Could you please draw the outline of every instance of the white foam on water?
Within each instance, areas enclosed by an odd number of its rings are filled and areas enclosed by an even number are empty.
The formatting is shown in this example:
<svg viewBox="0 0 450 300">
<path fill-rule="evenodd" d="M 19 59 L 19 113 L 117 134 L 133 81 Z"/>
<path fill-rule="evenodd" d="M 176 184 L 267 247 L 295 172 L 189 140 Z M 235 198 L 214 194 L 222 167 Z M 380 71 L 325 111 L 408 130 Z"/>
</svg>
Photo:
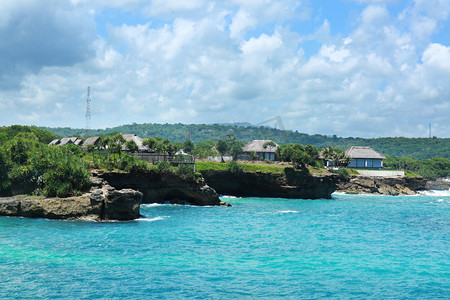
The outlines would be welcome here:
<svg viewBox="0 0 450 300">
<path fill-rule="evenodd" d="M 292 213 L 299 213 L 299 211 L 293 210 L 285 210 L 277 212 L 281 214 Z"/>
<path fill-rule="evenodd" d="M 442 197 L 442 196 L 446 197 L 446 196 L 450 197 L 450 190 L 426 190 L 424 191 L 419 191 L 419 194 L 425 196 L 435 196 Z"/>
<path fill-rule="evenodd" d="M 151 218 L 140 218 L 135 221 L 149 222 L 153 222 L 166 219 L 166 218 L 170 218 L 170 216 L 157 216 L 159 217 Z"/>
<path fill-rule="evenodd" d="M 155 203 L 151 203 L 149 204 L 141 204 L 142 207 L 155 207 L 164 205 L 165 204 Z"/>
</svg>

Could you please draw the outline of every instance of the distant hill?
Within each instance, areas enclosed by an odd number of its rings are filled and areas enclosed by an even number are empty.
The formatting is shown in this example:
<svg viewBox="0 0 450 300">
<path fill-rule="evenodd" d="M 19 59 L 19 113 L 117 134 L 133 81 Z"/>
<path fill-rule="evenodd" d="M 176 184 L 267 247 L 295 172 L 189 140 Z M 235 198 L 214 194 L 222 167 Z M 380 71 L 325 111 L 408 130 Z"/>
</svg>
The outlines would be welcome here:
<svg viewBox="0 0 450 300">
<path fill-rule="evenodd" d="M 421 159 L 429 159 L 435 157 L 439 157 L 450 159 L 450 138 L 409 138 L 399 137 L 377 138 L 343 138 L 335 136 L 329 136 L 316 134 L 310 135 L 296 131 L 275 129 L 261 126 L 260 127 L 240 125 L 200 124 L 137 124 L 133 124 L 103 129 L 91 130 L 89 135 L 100 135 L 114 132 L 125 133 L 134 133 L 143 138 L 154 136 L 167 138 L 173 142 L 182 142 L 189 136 L 194 143 L 207 140 L 216 141 L 219 139 L 224 138 L 229 134 L 233 134 L 240 140 L 246 142 L 255 139 L 271 139 L 280 144 L 299 143 L 305 145 L 310 144 L 318 148 L 322 148 L 332 146 L 343 149 L 353 146 L 370 146 L 375 150 L 385 155 L 401 157 L 407 157 Z M 59 136 L 64 137 L 79 135 L 84 134 L 84 129 L 60 128 L 55 128 L 41 127 Z"/>
</svg>

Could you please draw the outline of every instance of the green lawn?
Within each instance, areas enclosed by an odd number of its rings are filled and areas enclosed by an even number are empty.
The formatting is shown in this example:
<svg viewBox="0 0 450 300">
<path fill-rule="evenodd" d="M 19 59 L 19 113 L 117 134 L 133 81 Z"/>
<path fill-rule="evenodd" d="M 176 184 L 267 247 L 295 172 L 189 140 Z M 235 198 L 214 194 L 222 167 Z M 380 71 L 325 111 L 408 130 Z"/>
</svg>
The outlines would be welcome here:
<svg viewBox="0 0 450 300">
<path fill-rule="evenodd" d="M 284 174 L 284 169 L 291 166 L 275 164 L 261 163 L 239 163 L 239 164 L 244 172 L 256 172 L 271 173 L 275 173 Z M 229 163 L 214 162 L 207 161 L 203 162 L 196 162 L 197 167 L 197 171 L 212 170 L 220 170 L 224 171 L 228 170 Z M 321 168 L 309 167 L 310 174 L 329 174 L 328 170 Z"/>
</svg>

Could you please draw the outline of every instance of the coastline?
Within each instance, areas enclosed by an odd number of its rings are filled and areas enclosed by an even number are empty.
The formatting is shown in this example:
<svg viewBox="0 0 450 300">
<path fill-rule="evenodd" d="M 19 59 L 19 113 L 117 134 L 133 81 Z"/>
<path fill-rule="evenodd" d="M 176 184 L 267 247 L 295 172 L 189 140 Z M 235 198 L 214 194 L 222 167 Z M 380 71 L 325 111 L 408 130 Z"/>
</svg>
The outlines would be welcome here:
<svg viewBox="0 0 450 300">
<path fill-rule="evenodd" d="M 427 182 L 424 178 L 396 177 L 379 177 L 353 176 L 346 178 L 335 174 L 313 175 L 299 171 L 291 171 L 286 174 L 255 172 L 238 172 L 211 170 L 201 171 L 204 179 L 195 181 L 185 180 L 171 173 L 163 174 L 150 173 L 146 174 L 138 174 L 119 172 L 92 172 L 90 191 L 78 197 L 58 198 L 43 198 L 28 196 L 20 196 L 0 198 L 0 215 L 61 219 L 87 218 L 100 221 L 107 220 L 131 220 L 140 218 L 140 204 L 187 204 L 199 206 L 231 206 L 220 198 L 247 197 L 284 198 L 299 199 L 331 199 L 333 194 L 389 195 L 393 196 L 412 195 L 432 195 L 436 192 L 427 192 Z"/>
</svg>

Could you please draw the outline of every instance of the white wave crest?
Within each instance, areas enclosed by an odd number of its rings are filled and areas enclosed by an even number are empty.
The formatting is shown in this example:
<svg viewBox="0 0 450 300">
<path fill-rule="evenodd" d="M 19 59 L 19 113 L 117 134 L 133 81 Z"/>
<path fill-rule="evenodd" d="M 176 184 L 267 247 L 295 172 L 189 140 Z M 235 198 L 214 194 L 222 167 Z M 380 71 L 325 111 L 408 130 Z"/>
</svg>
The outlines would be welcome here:
<svg viewBox="0 0 450 300">
<path fill-rule="evenodd" d="M 299 213 L 299 211 L 293 210 L 285 210 L 277 212 L 280 214 L 293 213 Z"/>
<path fill-rule="evenodd" d="M 426 190 L 424 191 L 420 191 L 419 193 L 420 195 L 429 196 L 435 196 L 442 197 L 442 196 L 446 197 L 450 197 L 450 190 Z"/>
<path fill-rule="evenodd" d="M 142 207 L 155 207 L 164 205 L 165 204 L 155 203 L 151 203 L 149 204 L 141 204 Z"/>
<path fill-rule="evenodd" d="M 136 221 L 148 222 L 152 222 L 156 221 L 163 220 L 170 217 L 171 216 L 157 216 L 159 217 L 151 218 L 145 218 L 145 217 L 137 219 Z"/>
</svg>

